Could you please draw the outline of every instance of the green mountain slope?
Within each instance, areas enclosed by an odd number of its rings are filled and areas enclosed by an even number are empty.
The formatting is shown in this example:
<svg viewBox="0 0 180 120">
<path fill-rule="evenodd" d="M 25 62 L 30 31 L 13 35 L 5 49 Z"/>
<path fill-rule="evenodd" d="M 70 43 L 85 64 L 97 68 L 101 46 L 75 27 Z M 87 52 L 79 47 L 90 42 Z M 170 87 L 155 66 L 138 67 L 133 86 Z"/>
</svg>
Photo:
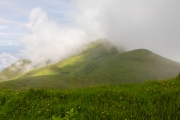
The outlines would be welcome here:
<svg viewBox="0 0 180 120">
<path fill-rule="evenodd" d="M 22 74 L 26 71 L 26 67 L 31 64 L 31 61 L 24 59 L 23 60 L 19 60 L 11 65 L 0 72 L 0 82 L 15 78 L 16 77 L 21 74 Z"/>
<path fill-rule="evenodd" d="M 139 49 L 126 52 L 121 52 L 119 53 L 117 49 L 106 42 L 102 42 L 98 41 L 99 42 L 93 42 L 89 45 L 87 49 L 80 54 L 69 58 L 61 62 L 44 67 L 32 70 L 24 74 L 20 74 L 14 77 L 16 80 L 5 82 L 0 85 L 2 87 L 6 86 L 7 87 L 14 87 L 12 88 L 21 87 L 25 87 L 29 86 L 36 87 L 40 87 L 45 84 L 49 86 L 53 86 L 61 88 L 69 88 L 84 87 L 89 85 L 106 84 L 116 84 L 124 82 L 132 83 L 133 82 L 141 82 L 149 79 L 164 78 L 168 78 L 176 76 L 180 71 L 180 63 L 178 63 L 160 56 L 152 52 L 145 49 Z"/>
<path fill-rule="evenodd" d="M 31 71 L 27 73 L 20 76 L 19 76 L 20 78 L 25 77 L 30 77 L 46 75 L 55 75 L 60 74 L 58 75 L 72 76 L 77 75 L 75 76 L 81 75 L 85 75 L 84 70 L 88 70 L 87 73 L 89 70 L 93 70 L 91 67 L 91 65 L 93 62 L 94 64 L 96 60 L 103 58 L 107 56 L 111 57 L 112 55 L 117 54 L 118 54 L 118 50 L 114 47 L 109 44 L 108 42 L 96 41 L 97 42 L 93 42 L 88 46 L 87 50 L 84 51 L 80 54 L 69 58 L 61 62 L 51 65 L 37 69 Z"/>
</svg>

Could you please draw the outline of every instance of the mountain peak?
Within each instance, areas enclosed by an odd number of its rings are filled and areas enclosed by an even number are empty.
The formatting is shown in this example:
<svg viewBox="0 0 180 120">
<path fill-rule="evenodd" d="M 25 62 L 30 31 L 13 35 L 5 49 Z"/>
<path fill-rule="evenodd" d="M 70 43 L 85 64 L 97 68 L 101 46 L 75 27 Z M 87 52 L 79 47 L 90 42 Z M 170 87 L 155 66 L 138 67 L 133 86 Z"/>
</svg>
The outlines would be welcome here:
<svg viewBox="0 0 180 120">
<path fill-rule="evenodd" d="M 101 40 L 91 42 L 83 52 L 75 56 L 73 56 L 57 63 L 46 66 L 45 67 L 37 68 L 24 74 L 23 67 L 17 68 L 20 70 L 12 72 L 10 69 L 13 65 L 3 71 L 0 76 L 7 76 L 8 79 L 21 79 L 25 82 L 29 81 L 35 84 L 43 84 L 47 82 L 51 84 L 59 84 L 69 87 L 70 82 L 76 83 L 77 86 L 84 86 L 92 84 L 117 84 L 123 82 L 141 82 L 149 79 L 158 78 L 167 78 L 176 76 L 180 70 L 180 63 L 175 62 L 154 53 L 146 49 L 138 49 L 120 53 L 118 50 L 118 48 L 112 45 L 107 41 Z M 23 60 L 22 59 L 23 63 L 29 63 L 25 61 L 27 60 Z"/>
</svg>

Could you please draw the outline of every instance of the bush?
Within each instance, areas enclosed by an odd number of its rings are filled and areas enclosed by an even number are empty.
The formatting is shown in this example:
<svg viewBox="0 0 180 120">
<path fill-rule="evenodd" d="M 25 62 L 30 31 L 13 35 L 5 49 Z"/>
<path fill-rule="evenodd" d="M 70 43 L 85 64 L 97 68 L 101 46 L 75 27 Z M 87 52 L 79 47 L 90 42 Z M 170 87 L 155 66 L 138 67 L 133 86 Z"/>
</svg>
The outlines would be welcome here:
<svg viewBox="0 0 180 120">
<path fill-rule="evenodd" d="M 180 73 L 179 73 L 176 78 L 176 79 L 180 80 Z"/>
</svg>

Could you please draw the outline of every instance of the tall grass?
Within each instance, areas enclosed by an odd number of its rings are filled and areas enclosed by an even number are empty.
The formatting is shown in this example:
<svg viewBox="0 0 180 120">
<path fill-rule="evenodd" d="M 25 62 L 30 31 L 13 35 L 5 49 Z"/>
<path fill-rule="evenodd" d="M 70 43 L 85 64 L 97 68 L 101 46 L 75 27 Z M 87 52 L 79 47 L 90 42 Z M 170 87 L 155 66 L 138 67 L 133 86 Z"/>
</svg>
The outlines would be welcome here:
<svg viewBox="0 0 180 120">
<path fill-rule="evenodd" d="M 66 115 L 66 111 L 68 111 L 73 108 L 75 113 L 74 118 L 78 120 L 114 120 L 147 119 L 154 119 L 161 120 L 168 119 L 172 120 L 180 119 L 180 78 L 173 78 L 175 79 L 165 80 L 150 81 L 140 84 L 122 84 L 114 86 L 114 85 L 91 86 L 91 87 L 73 90 L 58 90 L 48 88 L 48 89 L 43 88 L 33 89 L 33 88 L 21 91 L 8 90 L 8 89 L 0 91 L 0 119 L 5 120 L 43 120 L 51 120 L 52 116 L 57 117 L 61 115 L 62 118 Z"/>
</svg>

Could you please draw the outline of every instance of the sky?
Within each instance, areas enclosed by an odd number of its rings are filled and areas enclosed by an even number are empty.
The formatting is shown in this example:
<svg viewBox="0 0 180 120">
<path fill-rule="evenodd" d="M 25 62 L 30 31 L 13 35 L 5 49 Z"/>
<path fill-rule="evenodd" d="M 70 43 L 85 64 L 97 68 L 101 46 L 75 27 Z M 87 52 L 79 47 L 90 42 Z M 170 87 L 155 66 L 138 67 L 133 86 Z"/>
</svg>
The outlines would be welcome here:
<svg viewBox="0 0 180 120">
<path fill-rule="evenodd" d="M 75 54 L 76 54 L 85 49 L 86 44 L 90 41 L 102 38 L 106 38 L 113 44 L 120 47 L 123 46 L 126 50 L 130 50 L 142 48 L 147 49 L 160 55 L 175 61 L 180 62 L 180 58 L 179 54 L 180 48 L 180 1 L 178 0 L 91 0 L 87 1 L 83 0 L 35 0 L 31 1 L 25 0 L 0 0 L 0 70 L 8 66 L 19 59 L 25 58 L 33 60 L 34 64 L 43 65 L 50 61 L 53 63 L 64 59 Z"/>
</svg>

